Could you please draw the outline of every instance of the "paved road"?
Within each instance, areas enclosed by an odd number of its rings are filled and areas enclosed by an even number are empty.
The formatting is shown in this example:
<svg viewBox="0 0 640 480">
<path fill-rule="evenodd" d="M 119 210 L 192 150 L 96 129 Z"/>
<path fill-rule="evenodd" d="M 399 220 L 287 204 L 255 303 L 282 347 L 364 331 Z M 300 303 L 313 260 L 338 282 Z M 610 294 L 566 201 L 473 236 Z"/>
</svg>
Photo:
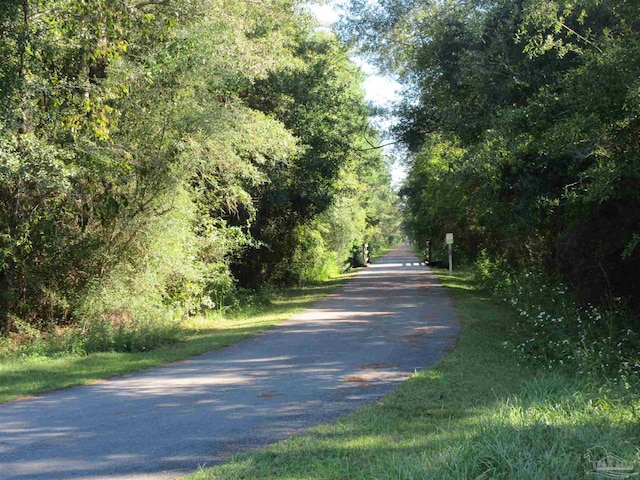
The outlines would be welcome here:
<svg viewBox="0 0 640 480">
<path fill-rule="evenodd" d="M 334 419 L 391 391 L 415 371 L 436 363 L 455 342 L 460 330 L 447 295 L 427 267 L 421 264 L 404 245 L 370 266 L 325 299 L 276 328 L 228 348 L 160 368 L 0 406 L 0 479 L 171 479 L 194 470 L 200 465 L 210 465 L 232 454 L 289 437 L 310 425 Z"/>
</svg>

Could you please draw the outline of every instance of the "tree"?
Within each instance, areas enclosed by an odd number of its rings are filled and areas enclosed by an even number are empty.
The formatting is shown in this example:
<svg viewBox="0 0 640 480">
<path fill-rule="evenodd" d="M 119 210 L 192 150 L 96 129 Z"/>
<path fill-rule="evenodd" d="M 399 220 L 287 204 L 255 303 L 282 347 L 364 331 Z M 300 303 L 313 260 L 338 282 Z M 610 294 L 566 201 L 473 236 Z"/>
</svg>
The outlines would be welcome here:
<svg viewBox="0 0 640 480">
<path fill-rule="evenodd" d="M 246 98 L 250 106 L 277 118 L 299 139 L 302 150 L 288 167 L 277 166 L 269 172 L 270 182 L 256 188 L 254 195 L 257 200 L 257 217 L 250 231 L 259 244 L 248 251 L 236 267 L 241 282 L 248 286 L 264 282 L 289 283 L 300 281 L 299 268 L 294 266 L 295 261 L 317 263 L 312 254 L 304 257 L 299 247 L 300 242 L 311 245 L 323 236 L 310 232 L 325 229 L 317 223 L 321 214 L 328 222 L 327 211 L 338 209 L 352 217 L 353 223 L 357 224 L 360 213 L 350 208 L 355 204 L 345 197 L 345 179 L 359 162 L 364 135 L 370 135 L 366 120 L 369 112 L 361 87 L 363 75 L 349 60 L 347 52 L 334 37 L 302 28 L 297 37 L 296 64 L 284 69 L 272 72 L 267 79 L 256 82 Z M 330 247 L 325 244 L 315 250 L 318 259 L 330 248 L 343 249 L 334 230 Z M 362 238 L 363 232 L 359 232 L 356 237 Z"/>
<path fill-rule="evenodd" d="M 455 229 L 466 253 L 473 257 L 481 248 L 512 261 L 561 273 L 585 301 L 621 296 L 638 307 L 638 250 L 638 166 L 630 153 L 635 150 L 639 52 L 638 47 L 638 7 L 627 2 L 586 0 L 579 3 L 506 0 L 495 2 L 421 2 L 399 1 L 379 2 L 362 15 L 362 1 L 348 2 L 347 21 L 342 29 L 343 35 L 364 51 L 377 57 L 382 65 L 395 71 L 406 85 L 407 95 L 396 112 L 400 119 L 395 134 L 411 149 L 410 174 L 403 191 L 407 226 L 416 238 L 440 237 L 445 229 Z"/>
<path fill-rule="evenodd" d="M 77 317 L 129 309 L 137 303 L 159 309 L 164 304 L 192 304 L 209 289 L 232 282 L 226 265 L 246 240 L 246 229 L 229 227 L 228 220 L 243 206 L 252 206 L 247 189 L 266 181 L 265 166 L 285 161 L 296 151 L 295 141 L 280 123 L 246 107 L 239 94 L 281 62 L 290 62 L 288 30 L 296 21 L 291 1 L 271 2 L 268 8 L 254 2 L 227 3 L 210 0 L 186 2 L 86 2 L 26 0 L 3 4 L 0 50 L 8 55 L 0 68 L 0 92 L 3 99 L 0 130 L 0 208 L 2 235 L 3 330 L 78 321 Z M 127 293 L 115 300 L 99 294 L 110 286 Z M 173 225 L 175 232 L 161 228 L 163 222 Z M 94 303 L 92 291 L 103 300 Z"/>
<path fill-rule="evenodd" d="M 9 0 L 0 6 L 0 76 L 0 332 L 17 334 L 94 321 L 110 324 L 161 323 L 225 301 L 236 287 L 230 264 L 262 281 L 300 279 L 307 245 L 316 245 L 331 258 L 328 221 L 319 217 L 330 209 L 351 205 L 359 216 L 365 208 L 354 196 L 347 198 L 340 180 L 355 168 L 363 119 L 369 112 L 360 90 L 361 76 L 336 38 L 314 34 L 310 23 L 293 0 L 227 2 L 222 0 L 134 1 Z"/>
</svg>

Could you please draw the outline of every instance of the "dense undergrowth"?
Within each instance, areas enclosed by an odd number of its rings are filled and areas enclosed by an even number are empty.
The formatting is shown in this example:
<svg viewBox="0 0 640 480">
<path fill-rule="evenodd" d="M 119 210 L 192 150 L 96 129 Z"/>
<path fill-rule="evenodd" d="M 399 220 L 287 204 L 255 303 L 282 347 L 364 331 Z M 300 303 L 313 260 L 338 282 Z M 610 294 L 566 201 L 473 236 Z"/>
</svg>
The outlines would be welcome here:
<svg viewBox="0 0 640 480">
<path fill-rule="evenodd" d="M 516 330 L 521 337 L 514 348 L 525 361 L 530 361 L 550 370 L 558 368 L 572 369 L 578 374 L 616 381 L 626 384 L 633 382 L 637 385 L 640 368 L 640 334 L 637 330 L 637 322 L 634 316 L 612 298 L 608 307 L 581 304 L 566 285 L 549 275 L 531 270 L 514 271 L 504 261 L 492 261 L 484 254 L 476 263 L 476 280 L 497 299 L 513 307 L 519 315 Z"/>
<path fill-rule="evenodd" d="M 44 330 L 24 325 L 20 334 L 0 338 L 0 361 L 5 361 L 35 358 L 58 358 L 68 356 L 82 356 L 100 352 L 111 353 L 131 353 L 151 351 L 158 348 L 179 343 L 187 338 L 194 325 L 206 319 L 205 323 L 226 318 L 231 319 L 255 314 L 271 307 L 273 302 L 289 294 L 289 290 L 276 289 L 269 285 L 257 290 L 234 289 L 234 296 L 228 298 L 225 305 L 216 306 L 212 303 L 211 308 L 198 310 L 197 314 L 180 318 L 167 307 L 163 312 L 159 307 L 157 316 L 148 318 L 130 315 L 126 307 L 86 321 L 79 324 Z M 330 277 L 291 290 L 291 292 L 301 291 L 332 284 Z M 341 276 L 332 271 L 334 279 Z"/>
</svg>

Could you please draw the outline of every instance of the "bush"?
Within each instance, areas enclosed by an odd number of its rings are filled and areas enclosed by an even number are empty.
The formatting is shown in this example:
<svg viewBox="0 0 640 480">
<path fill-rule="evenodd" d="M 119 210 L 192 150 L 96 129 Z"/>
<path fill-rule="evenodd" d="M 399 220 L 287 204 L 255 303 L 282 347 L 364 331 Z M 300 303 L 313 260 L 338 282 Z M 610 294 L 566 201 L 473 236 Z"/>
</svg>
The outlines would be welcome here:
<svg viewBox="0 0 640 480">
<path fill-rule="evenodd" d="M 328 279 L 340 273 L 340 269 L 338 263 L 337 254 L 328 250 L 321 233 L 315 228 L 308 226 L 299 227 L 297 234 L 298 243 L 291 259 L 291 272 L 298 284 L 303 284 L 312 282 L 316 282 Z"/>
<path fill-rule="evenodd" d="M 85 355 L 97 352 L 139 352 L 148 351 L 161 346 L 177 342 L 181 339 L 183 330 L 177 322 L 152 320 L 133 320 L 126 311 L 118 312 L 113 311 L 103 317 L 91 319 L 76 327 L 56 328 L 48 332 L 38 332 L 37 336 L 4 338 L 0 344 L 0 356 L 10 358 L 39 357 L 57 357 L 65 355 Z"/>
<path fill-rule="evenodd" d="M 515 308 L 521 317 L 516 327 L 523 339 L 514 348 L 524 358 L 549 368 L 566 367 L 575 369 L 577 373 L 626 381 L 640 374 L 640 336 L 634 325 L 634 318 L 622 309 L 612 307 L 608 309 L 591 305 L 582 306 L 562 282 L 544 273 L 532 271 L 508 271 L 504 261 L 491 259 L 485 254 L 481 254 L 476 264 L 476 278 L 481 285 L 490 290 L 495 297 Z"/>
<path fill-rule="evenodd" d="M 178 322 L 168 318 L 132 318 L 127 310 L 107 312 L 100 318 L 92 319 L 84 323 L 81 331 L 80 340 L 82 348 L 82 353 L 113 351 L 118 352 L 138 352 L 147 351 L 165 345 L 178 342 L 182 337 L 182 330 Z"/>
<path fill-rule="evenodd" d="M 366 266 L 366 262 L 364 256 L 363 246 L 359 244 L 354 244 L 351 248 L 350 255 L 348 261 L 349 265 L 353 268 L 363 267 Z"/>
</svg>

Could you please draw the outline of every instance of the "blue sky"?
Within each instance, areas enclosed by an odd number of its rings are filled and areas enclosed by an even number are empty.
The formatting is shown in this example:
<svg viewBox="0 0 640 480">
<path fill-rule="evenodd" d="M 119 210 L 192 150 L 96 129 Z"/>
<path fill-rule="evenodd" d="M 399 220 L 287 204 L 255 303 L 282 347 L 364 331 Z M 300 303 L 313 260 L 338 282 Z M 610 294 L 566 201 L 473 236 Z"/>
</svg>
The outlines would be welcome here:
<svg viewBox="0 0 640 480">
<path fill-rule="evenodd" d="M 375 67 L 358 58 L 353 59 L 363 70 L 368 76 L 364 86 L 366 91 L 367 99 L 377 104 L 383 105 L 387 105 L 398 97 L 400 85 L 391 78 L 387 76 L 379 76 Z M 308 6 L 311 12 L 316 16 L 323 27 L 328 28 L 339 19 L 339 14 L 330 2 L 326 4 L 312 4 Z"/>
<path fill-rule="evenodd" d="M 377 105 L 384 106 L 388 106 L 399 97 L 400 86 L 392 77 L 380 75 L 376 68 L 362 59 L 354 56 L 352 59 L 363 70 L 367 77 L 364 83 L 365 92 L 367 100 Z M 309 10 L 315 15 L 323 28 L 330 28 L 332 24 L 339 20 L 339 13 L 332 4 L 333 2 L 322 4 L 312 4 L 308 5 Z M 406 175 L 405 170 L 396 160 L 392 169 L 393 183 L 398 184 L 403 180 Z M 376 122 L 379 129 L 383 129 L 388 128 L 391 124 L 391 120 L 388 119 Z M 395 157 L 391 149 L 385 149 L 385 153 L 391 157 Z"/>
</svg>

